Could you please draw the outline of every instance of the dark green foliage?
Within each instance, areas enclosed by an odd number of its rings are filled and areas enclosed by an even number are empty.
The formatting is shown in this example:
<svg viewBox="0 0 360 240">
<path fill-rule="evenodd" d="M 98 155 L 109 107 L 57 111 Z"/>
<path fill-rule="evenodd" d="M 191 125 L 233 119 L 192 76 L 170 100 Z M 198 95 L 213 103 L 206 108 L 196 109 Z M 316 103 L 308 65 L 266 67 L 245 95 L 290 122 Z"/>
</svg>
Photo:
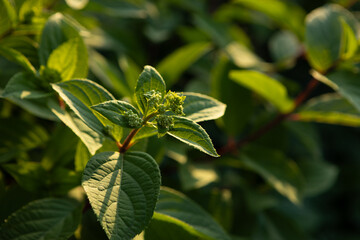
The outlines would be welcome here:
<svg viewBox="0 0 360 240">
<path fill-rule="evenodd" d="M 139 1 L 127 0 L 0 0 L 0 239 L 50 239 L 111 239 L 128 240 L 209 239 L 216 240 L 360 239 L 360 190 L 358 186 L 360 166 L 360 97 L 359 51 L 360 29 L 359 16 L 360 2 L 351 0 L 314 1 L 306 0 L 241 0 L 225 1 L 187 0 Z"/>
</svg>

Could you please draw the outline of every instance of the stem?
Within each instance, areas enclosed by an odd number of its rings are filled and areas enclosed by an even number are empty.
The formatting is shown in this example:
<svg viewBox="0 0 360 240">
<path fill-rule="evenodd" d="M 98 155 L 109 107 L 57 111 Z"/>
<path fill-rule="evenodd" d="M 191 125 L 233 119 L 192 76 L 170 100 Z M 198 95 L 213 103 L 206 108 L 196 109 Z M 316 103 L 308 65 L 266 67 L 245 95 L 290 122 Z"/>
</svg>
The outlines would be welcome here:
<svg viewBox="0 0 360 240">
<path fill-rule="evenodd" d="M 134 137 L 147 122 L 152 118 L 158 114 L 159 114 L 158 111 L 156 111 L 154 112 L 143 119 L 143 122 L 141 127 L 136 129 L 133 129 L 128 135 L 122 144 L 118 142 L 117 143 L 118 148 L 120 153 L 125 153 L 132 145 L 133 147 L 133 143 L 131 143 L 131 141 Z"/>
<path fill-rule="evenodd" d="M 119 152 L 121 153 L 125 153 L 128 149 L 128 147 L 130 143 L 134 136 L 138 133 L 141 128 L 136 128 L 138 129 L 133 129 L 126 138 L 123 143 L 119 148 Z"/>
<path fill-rule="evenodd" d="M 295 105 L 291 112 L 284 114 L 278 114 L 273 120 L 262 127 L 255 132 L 241 140 L 234 147 L 227 149 L 226 148 L 227 152 L 232 151 L 234 151 L 238 146 L 238 148 L 243 146 L 258 139 L 265 134 L 278 125 L 283 121 L 289 117 L 297 108 L 305 100 L 318 84 L 319 82 L 314 78 L 312 78 L 310 82 L 308 84 L 305 90 L 300 93 L 296 98 L 295 101 Z"/>
</svg>

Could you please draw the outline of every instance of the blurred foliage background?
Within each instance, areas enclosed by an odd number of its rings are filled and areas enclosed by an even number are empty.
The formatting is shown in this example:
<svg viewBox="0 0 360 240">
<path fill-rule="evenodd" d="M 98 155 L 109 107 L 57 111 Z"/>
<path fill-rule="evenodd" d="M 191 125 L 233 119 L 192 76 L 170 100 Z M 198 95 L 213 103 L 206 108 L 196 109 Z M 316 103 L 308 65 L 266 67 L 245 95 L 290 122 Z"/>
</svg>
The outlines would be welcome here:
<svg viewBox="0 0 360 240">
<path fill-rule="evenodd" d="M 136 146 L 145 150 L 159 162 L 162 174 L 162 185 L 180 190 L 210 213 L 234 239 L 316 239 L 321 240 L 344 239 L 360 239 L 360 193 L 358 183 L 360 179 L 360 130 L 354 127 L 295 121 L 295 117 L 284 121 L 262 136 L 239 147 L 233 147 L 240 141 L 274 118 L 279 111 L 261 96 L 230 79 L 229 74 L 231 70 L 252 69 L 265 73 L 286 86 L 290 98 L 294 98 L 305 89 L 311 78 L 309 65 L 304 47 L 305 16 L 315 9 L 329 3 L 336 3 L 348 9 L 359 19 L 360 2 L 349 0 L 319 1 L 305 0 L 230 0 L 160 0 L 156 1 L 134 0 L 55 0 L 33 1 L 16 0 L 10 1 L 21 16 L 19 24 L 10 31 L 0 33 L 0 45 L 9 46 L 22 52 L 38 70 L 40 66 L 37 50 L 42 29 L 48 17 L 56 11 L 78 22 L 80 34 L 83 38 L 88 49 L 89 79 L 96 81 L 107 88 L 119 99 L 129 99 L 132 95 L 137 78 L 144 65 L 151 65 L 157 68 L 165 80 L 168 87 L 175 91 L 189 91 L 207 94 L 227 104 L 225 116 L 219 120 L 202 123 L 222 157 L 216 159 L 208 157 L 172 140 L 154 137 Z M 71 189 L 79 185 L 83 167 L 81 161 L 84 147 L 76 136 L 60 122 L 22 110 L 27 106 L 17 106 L 16 101 L 2 98 L 0 102 L 0 218 L 1 222 L 13 212 L 32 200 L 48 196 L 64 196 Z M 90 211 L 86 211 L 83 216 L 81 239 L 107 239 Z M 21 66 L 0 56 L 0 91 L 4 88 L 11 77 L 21 70 Z M 322 83 L 309 96 L 314 97 L 334 91 Z M 28 11 L 21 10 L 24 3 L 31 5 Z"/>
</svg>

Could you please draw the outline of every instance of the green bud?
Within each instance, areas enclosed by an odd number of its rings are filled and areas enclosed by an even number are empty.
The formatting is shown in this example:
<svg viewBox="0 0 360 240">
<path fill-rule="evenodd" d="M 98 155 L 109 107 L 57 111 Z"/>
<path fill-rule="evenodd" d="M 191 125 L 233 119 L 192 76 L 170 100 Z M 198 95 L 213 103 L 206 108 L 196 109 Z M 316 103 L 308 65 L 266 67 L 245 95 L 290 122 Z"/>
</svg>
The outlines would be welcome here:
<svg viewBox="0 0 360 240">
<path fill-rule="evenodd" d="M 162 104 L 158 106 L 158 110 L 159 114 L 163 114 L 169 109 L 163 104 Z"/>
<path fill-rule="evenodd" d="M 174 125 L 174 120 L 172 116 L 164 115 L 158 115 L 155 120 L 156 120 L 159 133 L 162 133 L 167 132 L 167 131 L 172 129 Z"/>
<path fill-rule="evenodd" d="M 167 103 L 170 107 L 170 110 L 174 113 L 178 115 L 184 115 L 183 110 L 183 106 L 182 106 L 186 97 L 187 96 L 181 96 L 174 92 L 170 91 L 169 91 L 166 96 L 165 98 L 167 102 Z"/>
<path fill-rule="evenodd" d="M 162 99 L 162 96 L 160 92 L 158 91 L 152 90 L 144 94 L 144 98 L 145 97 L 150 108 L 155 107 L 157 107 L 160 103 Z"/>
<path fill-rule="evenodd" d="M 49 88 L 49 83 L 56 83 L 61 81 L 61 77 L 59 72 L 53 69 L 42 66 L 41 65 L 39 72 L 40 78 L 40 82 L 43 87 L 48 88 Z"/>
<path fill-rule="evenodd" d="M 124 115 L 127 120 L 130 127 L 135 128 L 140 128 L 142 124 L 142 120 L 137 114 L 130 110 L 128 110 Z"/>
</svg>

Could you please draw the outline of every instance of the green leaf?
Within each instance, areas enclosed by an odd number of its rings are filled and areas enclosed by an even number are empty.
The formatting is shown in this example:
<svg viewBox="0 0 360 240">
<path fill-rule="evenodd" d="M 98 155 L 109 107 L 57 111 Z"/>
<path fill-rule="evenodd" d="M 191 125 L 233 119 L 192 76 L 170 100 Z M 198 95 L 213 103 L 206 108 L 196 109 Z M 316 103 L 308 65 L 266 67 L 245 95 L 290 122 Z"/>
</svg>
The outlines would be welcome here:
<svg viewBox="0 0 360 240">
<path fill-rule="evenodd" d="M 299 167 L 304 175 L 305 183 L 304 194 L 308 196 L 314 196 L 324 192 L 330 188 L 335 182 L 337 178 L 339 170 L 336 166 L 331 164 L 324 161 L 305 161 L 299 161 Z"/>
<path fill-rule="evenodd" d="M 358 81 L 359 75 L 355 70 L 354 72 L 347 70 L 341 70 L 330 74 L 325 77 L 323 76 L 319 78 L 316 79 L 318 79 L 323 82 L 324 82 L 331 87 L 346 99 L 359 111 L 360 111 L 360 82 Z"/>
<path fill-rule="evenodd" d="M 180 179 L 182 187 L 184 191 L 189 191 L 189 190 L 201 188 L 211 183 L 215 182 L 219 180 L 219 175 L 217 174 L 213 165 L 204 163 L 203 164 L 199 163 L 196 164 L 187 162 L 187 163 L 180 165 L 179 174 Z"/>
<path fill-rule="evenodd" d="M 245 150 L 245 154 L 240 157 L 242 163 L 251 170 L 257 173 L 263 177 L 269 184 L 281 194 L 288 198 L 291 202 L 298 204 L 301 202 L 304 180 L 302 175 L 298 167 L 295 162 L 287 158 L 282 152 L 262 147 L 250 147 Z"/>
<path fill-rule="evenodd" d="M 193 121 L 183 117 L 174 116 L 174 127 L 166 133 L 176 138 L 183 142 L 188 144 L 193 147 L 211 156 L 215 157 L 219 157 L 219 156 L 214 148 L 210 138 L 204 129 L 199 125 Z"/>
<path fill-rule="evenodd" d="M 194 202 L 182 194 L 169 188 L 161 187 L 160 196 L 156 206 L 155 214 L 149 226 L 145 231 L 145 237 L 147 240 L 149 235 L 151 239 L 197 239 L 220 240 L 229 240 L 231 239 L 218 224 L 213 220 L 211 216 Z M 171 231 L 176 229 L 178 231 Z M 187 238 L 181 238 L 185 236 Z"/>
<path fill-rule="evenodd" d="M 83 172 L 88 161 L 92 156 L 86 146 L 82 141 L 79 141 L 76 148 L 75 159 L 74 163 L 75 167 L 75 170 L 78 172 Z"/>
<path fill-rule="evenodd" d="M 11 29 L 14 27 L 17 19 L 15 8 L 14 8 L 9 0 L 0 0 L 0 17 L 1 15 L 0 22 L 0 37 L 4 34 L 5 34 Z"/>
<path fill-rule="evenodd" d="M 89 62 L 92 73 L 103 83 L 106 88 L 112 89 L 122 96 L 126 96 L 130 97 L 132 92 L 129 88 L 125 82 L 121 73 L 113 64 L 100 54 L 95 51 L 91 51 L 90 54 Z M 133 81 L 137 80 L 138 74 L 135 78 Z"/>
<path fill-rule="evenodd" d="M 337 94 L 326 94 L 319 97 L 314 98 L 308 101 L 306 105 L 301 108 L 300 111 L 293 116 L 293 120 L 306 121 L 310 121 L 322 123 L 333 124 L 348 126 L 356 127 L 360 126 L 360 114 L 358 110 L 348 101 Z"/>
<path fill-rule="evenodd" d="M 39 81 L 32 73 L 21 72 L 16 74 L 9 80 L 9 81 L 4 90 L 2 93 L 2 97 L 8 98 L 29 99 L 43 98 L 51 95 L 51 93 L 47 92 L 37 86 Z"/>
<path fill-rule="evenodd" d="M 147 100 L 144 95 L 145 94 L 152 90 L 159 91 L 164 99 L 166 92 L 166 86 L 164 80 L 156 70 L 156 69 L 150 66 L 145 66 L 143 71 L 140 75 L 135 89 L 135 98 L 139 108 L 142 114 L 146 115 L 148 110 L 148 105 Z"/>
<path fill-rule="evenodd" d="M 4 56 L 6 58 L 10 61 L 14 62 L 20 65 L 26 70 L 33 73 L 33 74 L 37 73 L 35 69 L 28 59 L 20 52 L 14 49 L 8 47 L 2 46 L 0 46 L 0 55 Z"/>
<path fill-rule="evenodd" d="M 211 50 L 211 44 L 208 42 L 195 42 L 181 47 L 176 50 L 161 61 L 157 67 L 158 70 L 166 81 L 168 86 L 170 86 L 176 82 L 183 72 L 187 69 L 202 56 Z"/>
<path fill-rule="evenodd" d="M 154 159 L 148 154 L 141 152 L 129 152 L 122 154 L 115 152 L 104 152 L 95 155 L 89 161 L 84 171 L 82 184 L 87 194 L 93 209 L 106 233 L 110 239 L 131 239 L 141 232 L 149 222 L 153 214 L 160 188 L 160 174 L 158 166 Z"/>
<path fill-rule="evenodd" d="M 303 22 L 304 22 L 305 13 L 303 9 L 296 5 L 291 2 L 279 0 L 259 0 L 255 1 L 249 0 L 234 0 L 234 3 L 240 4 L 246 7 L 263 13 L 268 16 L 275 22 L 279 25 L 288 29 L 296 33 L 300 38 L 303 34 L 304 30 L 304 26 Z"/>
<path fill-rule="evenodd" d="M 98 133 L 102 135 L 107 131 L 105 127 L 110 125 L 116 138 L 119 139 L 119 133 L 120 131 L 118 127 L 107 120 L 94 110 L 91 109 L 91 106 L 110 100 L 114 100 L 114 97 L 104 88 L 98 84 L 89 80 L 82 79 L 84 80 L 72 80 L 56 84 L 52 84 L 52 86 L 59 94 L 79 118 L 83 120 L 87 125 Z"/>
<path fill-rule="evenodd" d="M 51 136 L 48 142 L 47 141 L 46 149 L 44 149 L 43 154 L 41 161 L 42 166 L 48 171 L 54 168 L 58 168 L 63 166 L 67 166 L 73 162 L 76 145 L 79 139 L 71 130 L 71 129 L 66 126 L 60 123 L 52 132 Z"/>
<path fill-rule="evenodd" d="M 196 93 L 186 92 L 184 93 L 178 94 L 186 96 L 186 98 L 183 105 L 185 117 L 195 122 L 199 122 L 203 121 L 212 120 L 222 117 L 225 113 L 226 105 L 220 102 L 215 99 L 205 95 Z"/>
<path fill-rule="evenodd" d="M 23 188 L 28 191 L 40 191 L 44 189 L 45 185 L 43 180 L 47 177 L 46 172 L 42 165 L 40 163 L 36 162 L 21 162 L 23 163 L 13 164 L 6 164 L 2 165 L 2 168 L 15 179 L 18 184 Z"/>
<path fill-rule="evenodd" d="M 133 128 L 133 127 L 130 123 L 129 125 L 129 120 L 124 114 L 129 111 L 130 111 L 135 114 L 141 119 L 141 117 L 135 107 L 134 107 L 130 104 L 124 101 L 116 100 L 111 100 L 92 106 L 91 108 L 95 110 L 101 114 L 115 124 L 124 127 L 129 128 Z"/>
<path fill-rule="evenodd" d="M 225 56 L 221 56 L 218 63 L 214 67 L 211 72 L 211 84 L 212 96 L 226 104 L 226 111 L 232 114 L 226 114 L 219 120 L 217 122 L 225 131 L 228 135 L 233 137 L 238 135 L 242 133 L 243 129 L 248 122 L 255 108 L 253 102 L 252 92 L 229 79 L 229 72 L 233 66 L 230 62 Z"/>
<path fill-rule="evenodd" d="M 355 33 L 352 28 L 348 25 L 344 19 L 339 19 L 341 20 L 342 32 L 341 45 L 340 50 L 341 56 L 340 54 L 341 59 L 347 60 L 354 56 L 358 49 L 358 42 L 357 37 L 355 34 Z"/>
<path fill-rule="evenodd" d="M 349 37 L 349 26 L 357 37 L 359 33 L 359 24 L 354 16 L 347 10 L 338 5 L 332 4 L 328 4 L 324 6 L 314 10 L 306 18 L 306 29 L 305 44 L 309 61 L 313 68 L 320 72 L 324 72 L 328 69 L 345 54 L 345 56 L 349 54 L 353 51 L 352 43 L 347 47 L 342 47 L 348 40 L 353 42 L 353 39 L 344 39 L 344 35 Z M 350 53 L 345 53 L 349 51 L 350 49 Z"/>
<path fill-rule="evenodd" d="M 273 58 L 276 61 L 284 64 L 288 62 L 292 63 L 295 59 L 297 57 L 298 57 L 302 50 L 301 47 L 300 43 L 296 36 L 292 32 L 286 31 L 280 31 L 277 33 L 270 39 L 269 44 L 270 51 Z"/>
<path fill-rule="evenodd" d="M 292 111 L 294 107 L 294 102 L 288 97 L 286 88 L 278 81 L 269 77 L 266 75 L 259 72 L 254 71 L 250 70 L 234 70 L 230 72 L 230 78 L 237 83 L 245 87 L 250 89 L 258 94 L 273 104 L 277 108 L 278 108 L 280 112 L 285 113 Z"/>
<path fill-rule="evenodd" d="M 46 65 L 49 57 L 52 52 L 62 44 L 67 41 L 73 38 L 77 38 L 81 39 L 79 32 L 84 30 L 78 23 L 71 19 L 66 17 L 60 13 L 56 13 L 50 16 L 43 29 L 40 41 L 39 52 L 40 61 L 41 65 L 47 66 Z M 87 54 L 85 58 L 81 58 L 86 62 L 81 64 L 81 66 L 86 67 L 86 71 L 82 68 L 81 72 L 79 67 L 79 72 L 85 73 L 87 70 Z M 78 52 L 81 53 L 85 51 L 83 50 Z"/>
<path fill-rule="evenodd" d="M 148 124 L 144 126 L 143 126 L 135 136 L 133 139 L 134 142 L 139 141 L 139 140 L 153 136 L 155 136 L 158 132 L 157 128 L 152 124 Z"/>
<path fill-rule="evenodd" d="M 47 199 L 36 200 L 23 207 L 11 215 L 1 227 L 0 238 L 4 240 L 10 240 L 17 239 L 25 240 L 36 239 L 51 240 L 55 239 L 60 240 L 66 240 L 73 234 L 80 222 L 81 214 L 81 205 L 76 201 L 68 199 L 47 198 Z"/>
<path fill-rule="evenodd" d="M 22 153 L 40 146 L 44 145 L 48 138 L 48 134 L 45 129 L 41 126 L 30 121 L 27 121 L 20 118 L 10 117 L 12 118 L 0 118 L 0 162 L 5 162 Z"/>
<path fill-rule="evenodd" d="M 66 111 L 62 109 L 61 109 L 59 105 L 55 103 L 50 103 L 49 107 L 54 114 L 67 126 L 77 135 L 86 146 L 91 154 L 95 154 L 95 153 L 102 145 L 103 139 L 103 135 L 100 134 L 88 127 L 78 116 L 71 112 Z"/>
<path fill-rule="evenodd" d="M 42 13 L 43 8 L 45 3 L 47 3 L 43 0 L 26 0 L 21 6 L 19 12 L 19 20 L 24 22 L 29 21 L 29 17 L 33 18 L 34 17 L 40 16 Z"/>
<path fill-rule="evenodd" d="M 53 51 L 50 55 L 47 62 L 47 67 L 58 71 L 63 81 L 69 80 L 73 78 L 85 78 L 87 74 L 87 52 L 86 48 L 84 44 L 80 38 L 74 38 L 62 44 Z"/>
</svg>

